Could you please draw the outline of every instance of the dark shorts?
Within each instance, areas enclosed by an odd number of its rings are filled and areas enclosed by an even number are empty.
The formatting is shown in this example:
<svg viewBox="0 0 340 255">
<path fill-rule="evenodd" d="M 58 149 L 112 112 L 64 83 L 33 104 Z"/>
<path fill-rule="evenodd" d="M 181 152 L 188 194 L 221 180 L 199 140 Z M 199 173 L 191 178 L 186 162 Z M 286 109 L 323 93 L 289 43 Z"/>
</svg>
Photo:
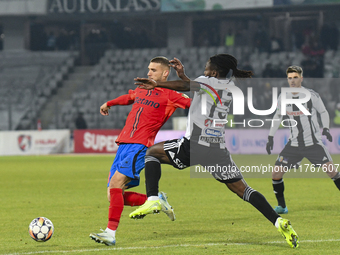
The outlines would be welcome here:
<svg viewBox="0 0 340 255">
<path fill-rule="evenodd" d="M 323 144 L 316 144 L 311 146 L 303 147 L 292 147 L 289 142 L 281 152 L 276 160 L 275 165 L 284 167 L 288 169 L 295 168 L 299 167 L 303 158 L 307 158 L 312 164 L 317 166 L 321 166 L 326 163 L 332 161 L 331 156 L 328 151 Z"/>
<path fill-rule="evenodd" d="M 164 142 L 164 150 L 170 161 L 172 165 L 176 168 L 181 170 L 190 166 L 190 141 L 184 137 L 183 138 L 170 140 Z"/>
<path fill-rule="evenodd" d="M 141 144 L 121 144 L 118 148 L 115 158 L 110 170 L 107 187 L 109 187 L 110 181 L 112 177 L 116 171 L 132 179 L 130 182 L 126 184 L 127 188 L 136 187 L 134 186 L 139 186 L 140 178 L 140 173 L 144 168 L 145 164 L 144 160 L 147 147 Z"/>
<path fill-rule="evenodd" d="M 170 161 L 175 168 L 180 169 L 195 165 L 200 165 L 206 169 L 215 179 L 223 183 L 232 183 L 244 179 L 240 171 L 232 159 L 230 153 L 226 148 L 224 149 L 207 147 L 196 143 L 185 138 L 166 141 L 164 144 L 164 149 Z"/>
</svg>

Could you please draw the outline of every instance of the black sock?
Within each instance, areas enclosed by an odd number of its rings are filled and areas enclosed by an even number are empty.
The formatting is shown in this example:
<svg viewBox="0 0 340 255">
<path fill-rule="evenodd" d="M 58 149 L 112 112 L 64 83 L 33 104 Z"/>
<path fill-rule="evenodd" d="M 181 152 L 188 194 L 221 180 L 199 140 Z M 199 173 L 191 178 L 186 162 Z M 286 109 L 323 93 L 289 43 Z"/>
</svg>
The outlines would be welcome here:
<svg viewBox="0 0 340 255">
<path fill-rule="evenodd" d="M 274 192 L 278 202 L 278 205 L 282 206 L 284 209 L 286 206 L 284 195 L 284 182 L 282 178 L 279 180 L 272 180 L 273 184 L 273 186 Z"/>
<path fill-rule="evenodd" d="M 154 196 L 158 196 L 159 188 L 158 184 L 161 177 L 161 165 L 158 159 L 152 156 L 145 156 L 145 177 L 146 187 L 147 197 Z"/>
<path fill-rule="evenodd" d="M 257 191 L 252 189 L 251 187 L 247 187 L 244 193 L 243 198 L 243 199 L 251 204 L 269 220 L 274 226 L 276 221 L 279 216 L 273 209 L 266 199 L 262 194 Z"/>
<path fill-rule="evenodd" d="M 332 179 L 339 190 L 340 190 L 340 173 L 338 172 Z"/>
</svg>

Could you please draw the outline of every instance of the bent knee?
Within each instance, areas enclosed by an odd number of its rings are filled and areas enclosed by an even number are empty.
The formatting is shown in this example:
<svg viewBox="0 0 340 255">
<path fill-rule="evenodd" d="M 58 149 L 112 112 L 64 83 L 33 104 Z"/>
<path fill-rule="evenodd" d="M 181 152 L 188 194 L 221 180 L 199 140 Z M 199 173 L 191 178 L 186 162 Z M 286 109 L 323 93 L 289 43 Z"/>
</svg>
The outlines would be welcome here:
<svg viewBox="0 0 340 255">
<path fill-rule="evenodd" d="M 156 149 L 155 151 L 154 146 L 149 147 L 146 151 L 146 154 L 144 155 L 149 156 L 154 156 Z"/>
<path fill-rule="evenodd" d="M 152 146 L 148 148 L 146 152 L 146 156 L 152 156 L 156 158 L 161 159 L 164 154 L 165 156 L 164 147 L 164 142 L 160 143 L 159 143 Z"/>
</svg>

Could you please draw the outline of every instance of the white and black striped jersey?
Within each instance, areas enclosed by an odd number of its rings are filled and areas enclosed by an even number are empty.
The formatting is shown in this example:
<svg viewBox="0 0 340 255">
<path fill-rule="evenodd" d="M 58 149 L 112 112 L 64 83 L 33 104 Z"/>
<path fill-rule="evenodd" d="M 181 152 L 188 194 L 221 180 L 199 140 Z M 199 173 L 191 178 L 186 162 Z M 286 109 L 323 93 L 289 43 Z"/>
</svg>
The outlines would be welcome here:
<svg viewBox="0 0 340 255">
<path fill-rule="evenodd" d="M 187 128 L 185 136 L 186 138 L 208 147 L 215 145 L 215 147 L 225 148 L 225 126 L 232 99 L 232 92 L 226 87 L 235 85 L 232 80 L 220 79 L 212 77 L 201 76 L 194 80 L 200 84 L 200 90 L 195 92 L 193 98 L 189 112 Z"/>
<path fill-rule="evenodd" d="M 291 121 L 284 124 L 290 126 L 290 135 L 289 139 L 291 143 L 291 146 L 298 147 L 302 147 L 309 146 L 322 143 L 321 137 L 320 128 L 317 118 L 317 113 L 321 114 L 320 115 L 323 127 L 329 128 L 329 115 L 318 93 L 311 89 L 303 88 L 308 90 L 311 95 L 311 99 L 307 102 L 302 104 L 308 111 L 312 115 L 306 115 L 294 104 L 286 104 L 286 115 Z M 276 112 L 273 119 L 280 119 L 280 121 L 273 121 L 274 124 L 271 128 L 269 134 L 270 136 L 274 136 L 275 133 L 279 126 L 283 116 L 281 114 L 281 93 L 278 98 L 278 104 Z M 305 97 L 306 96 L 302 93 L 295 94 L 289 93 L 285 96 L 289 99 L 296 98 L 296 99 Z"/>
</svg>

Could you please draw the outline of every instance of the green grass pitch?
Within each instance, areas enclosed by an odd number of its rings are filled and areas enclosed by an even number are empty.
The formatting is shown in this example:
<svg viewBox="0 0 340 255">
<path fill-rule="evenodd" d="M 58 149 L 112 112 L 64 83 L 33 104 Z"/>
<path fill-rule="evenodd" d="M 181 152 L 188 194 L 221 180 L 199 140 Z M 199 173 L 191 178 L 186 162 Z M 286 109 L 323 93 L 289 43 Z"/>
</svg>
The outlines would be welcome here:
<svg viewBox="0 0 340 255">
<path fill-rule="evenodd" d="M 98 232 L 100 228 L 105 229 L 107 224 L 108 202 L 106 196 L 107 175 L 113 159 L 110 155 L 60 155 L 50 156 L 0 157 L 0 254 L 188 254 L 314 254 L 338 254 L 340 238 L 339 233 L 339 192 L 329 178 L 292 178 L 294 174 L 286 174 L 285 179 L 286 197 L 289 213 L 286 218 L 290 219 L 294 228 L 300 236 L 300 248 L 291 249 L 276 229 L 258 211 L 229 191 L 225 186 L 210 178 L 190 178 L 190 169 L 180 171 L 168 166 L 163 166 L 160 187 L 169 195 L 169 203 L 174 207 L 177 218 L 173 223 L 163 214 L 148 215 L 142 220 L 130 220 L 128 214 L 133 211 L 134 207 L 125 207 L 116 236 L 117 242 L 115 248 L 96 243 L 89 238 L 89 232 Z M 40 216 L 48 217 L 54 224 L 55 230 L 52 239 L 44 243 L 38 243 L 31 239 L 28 233 L 28 226 L 31 220 Z M 245 174 L 246 180 L 251 187 L 261 192 L 274 207 L 276 202 L 269 174 L 253 176 Z M 238 166 L 268 164 L 274 163 L 276 155 L 234 155 L 233 158 Z M 142 172 L 141 186 L 130 190 L 145 193 L 144 172 Z M 334 163 L 340 163 L 340 155 L 333 155 Z"/>
</svg>

